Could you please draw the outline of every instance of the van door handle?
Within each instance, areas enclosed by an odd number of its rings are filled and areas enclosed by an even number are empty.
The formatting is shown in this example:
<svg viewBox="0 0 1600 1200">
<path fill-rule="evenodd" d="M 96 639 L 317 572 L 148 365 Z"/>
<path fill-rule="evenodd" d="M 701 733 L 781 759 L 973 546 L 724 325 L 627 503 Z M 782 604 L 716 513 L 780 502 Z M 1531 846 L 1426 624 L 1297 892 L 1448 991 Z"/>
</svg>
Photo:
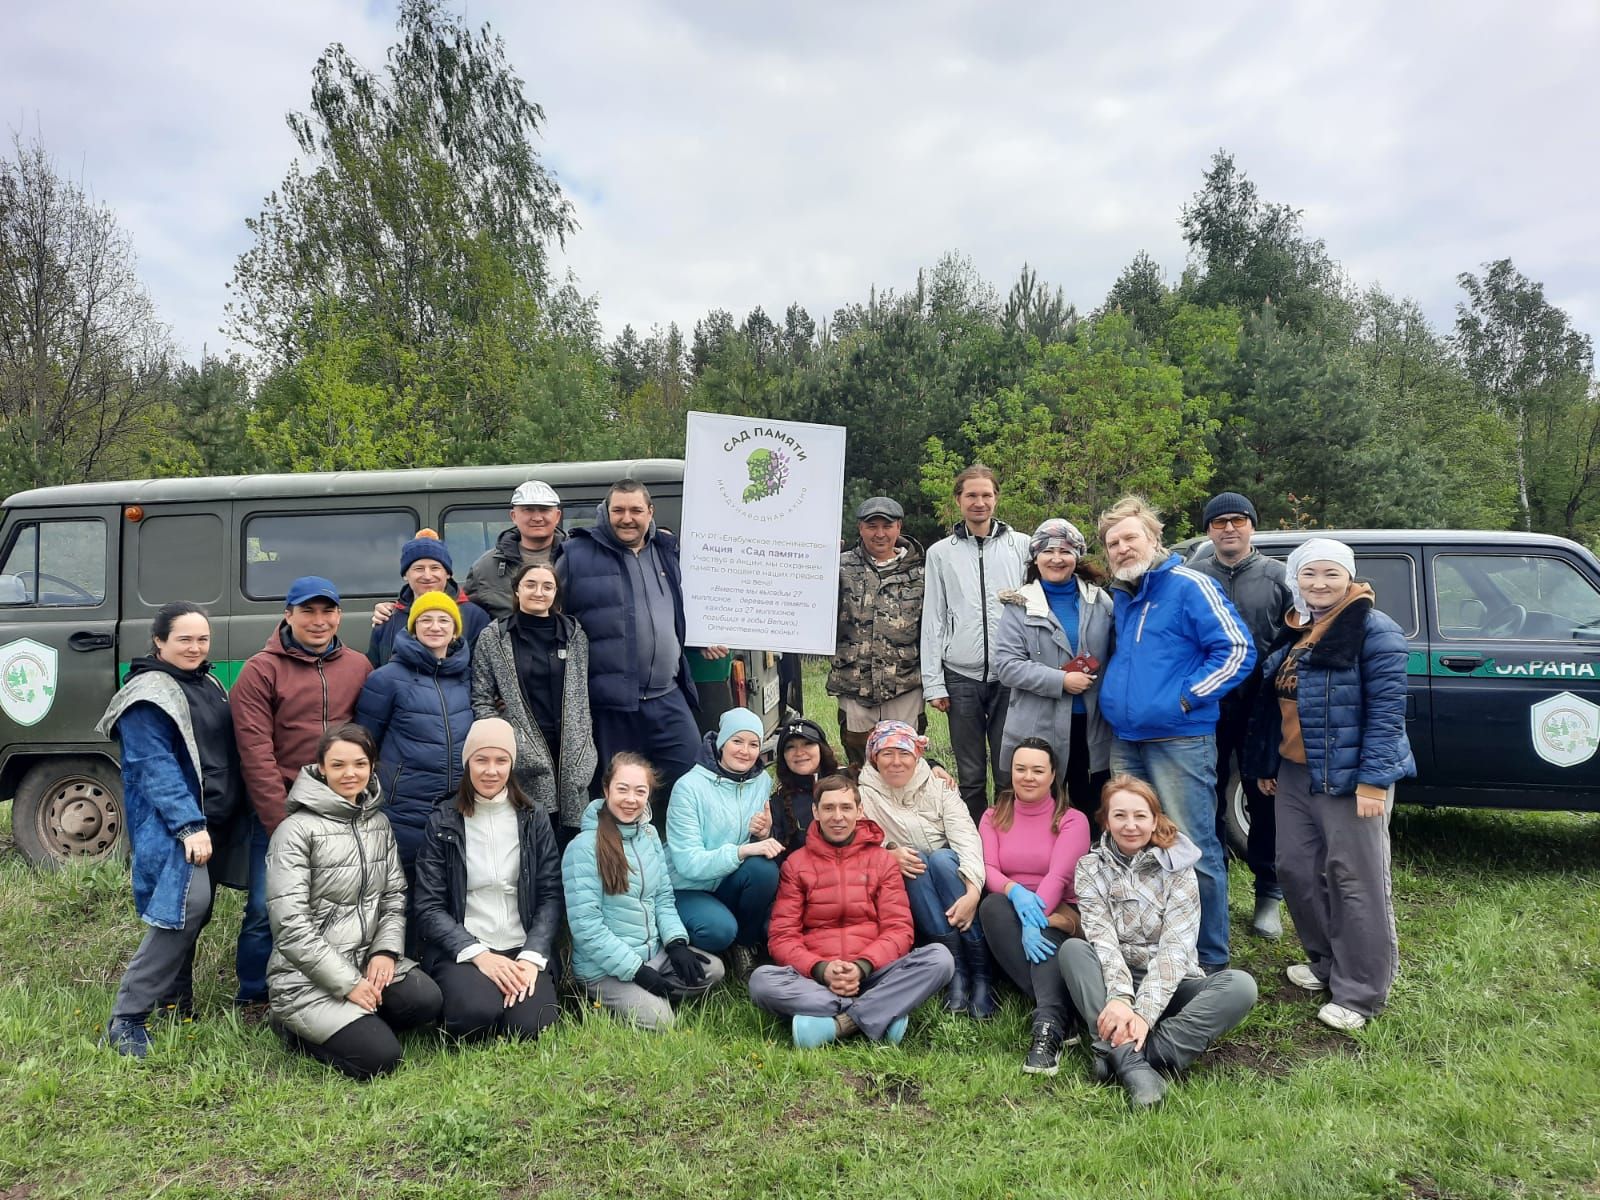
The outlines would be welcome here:
<svg viewBox="0 0 1600 1200">
<path fill-rule="evenodd" d="M 1468 672 L 1482 666 L 1485 661 L 1484 655 L 1442 655 L 1439 660 L 1442 665 L 1453 671 Z"/>
<path fill-rule="evenodd" d="M 70 635 L 67 640 L 68 646 L 73 650 L 82 652 L 109 649 L 113 646 L 113 636 L 107 633 L 94 633 L 79 631 Z"/>
</svg>

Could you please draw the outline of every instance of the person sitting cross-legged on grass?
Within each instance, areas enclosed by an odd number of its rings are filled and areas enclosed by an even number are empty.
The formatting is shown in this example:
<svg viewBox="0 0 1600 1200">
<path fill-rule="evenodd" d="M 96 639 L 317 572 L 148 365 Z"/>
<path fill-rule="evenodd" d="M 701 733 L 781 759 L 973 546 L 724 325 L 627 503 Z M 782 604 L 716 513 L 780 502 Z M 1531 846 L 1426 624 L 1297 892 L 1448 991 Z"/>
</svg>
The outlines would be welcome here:
<svg viewBox="0 0 1600 1200">
<path fill-rule="evenodd" d="M 752 1002 L 775 1015 L 791 1017 L 795 1045 L 808 1048 L 860 1033 L 876 1042 L 900 1043 L 911 1011 L 948 984 L 956 970 L 949 950 L 940 943 L 913 949 L 913 920 L 898 862 L 883 847 L 882 829 L 863 817 L 857 787 L 842 774 L 819 780 L 814 796 L 814 818 L 804 846 L 785 861 L 769 928 L 769 949 L 776 965 L 757 967 L 749 981 Z"/>
<path fill-rule="evenodd" d="M 562 873 L 573 943 L 573 972 L 585 990 L 599 1005 L 647 1030 L 668 1029 L 676 1020 L 672 1002 L 704 993 L 724 978 L 724 966 L 718 957 L 690 947 L 689 936 L 678 913 L 659 835 L 651 822 L 650 796 L 660 784 L 654 768 L 642 755 L 627 750 L 614 755 L 602 777 L 603 796 L 587 806 L 578 833 L 563 855 Z"/>
<path fill-rule="evenodd" d="M 443 1023 L 447 1032 L 459 1038 L 502 1036 L 533 1039 L 558 1019 L 559 1007 L 554 978 L 554 941 L 562 921 L 563 897 L 556 840 L 549 817 L 520 787 L 515 778 L 516 736 L 511 724 L 499 717 L 474 721 L 465 734 L 461 754 L 465 773 L 457 792 L 434 805 L 416 858 L 414 912 L 423 947 L 423 962 L 443 993 Z"/>
<path fill-rule="evenodd" d="M 1119 1080 L 1134 1108 L 1154 1107 L 1164 1096 L 1166 1084 L 1159 1071 L 1177 1074 L 1191 1065 L 1209 1045 L 1242 1021 L 1258 998 L 1255 980 L 1243 971 L 1225 968 L 1207 976 L 1196 957 L 1201 911 L 1195 867 L 1200 851 L 1165 815 L 1153 787 L 1129 775 L 1119 773 L 1106 783 L 1097 820 L 1104 831 L 1099 843 L 1078 861 L 1074 878 L 1084 939 L 1064 942 L 1057 959 L 1074 1004 L 1091 1027 L 1097 1081 Z"/>
</svg>

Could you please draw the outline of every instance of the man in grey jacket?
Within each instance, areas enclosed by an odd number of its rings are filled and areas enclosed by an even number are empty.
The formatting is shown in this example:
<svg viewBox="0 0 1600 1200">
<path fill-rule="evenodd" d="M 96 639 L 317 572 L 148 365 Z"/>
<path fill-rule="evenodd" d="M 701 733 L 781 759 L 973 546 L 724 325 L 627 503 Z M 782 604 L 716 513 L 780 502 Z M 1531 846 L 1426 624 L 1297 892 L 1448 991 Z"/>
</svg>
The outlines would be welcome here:
<svg viewBox="0 0 1600 1200">
<path fill-rule="evenodd" d="M 496 619 L 510 615 L 516 607 L 512 595 L 512 580 L 522 565 L 534 563 L 551 564 L 558 557 L 565 535 L 560 526 L 563 515 L 559 496 L 551 486 L 541 480 L 529 480 L 518 486 L 511 497 L 509 516 L 513 525 L 499 534 L 495 543 L 472 564 L 464 584 L 466 595 Z"/>
<path fill-rule="evenodd" d="M 1259 553 L 1251 545 L 1258 518 L 1252 502 L 1241 493 L 1225 492 L 1207 501 L 1202 522 L 1215 552 L 1187 565 L 1217 581 L 1245 623 L 1255 643 L 1257 665 L 1265 662 L 1271 645 L 1281 630 L 1291 599 L 1283 564 Z M 1237 688 L 1223 697 L 1217 731 L 1217 830 L 1219 842 L 1226 846 L 1225 812 L 1234 762 L 1239 762 L 1239 781 L 1244 791 L 1250 823 L 1246 860 L 1254 878 L 1256 902 L 1250 929 L 1259 936 L 1276 940 L 1282 932 L 1279 908 L 1282 896 L 1275 867 L 1275 815 L 1272 798 L 1264 796 L 1242 767 L 1243 748 L 1253 703 L 1262 682 L 1258 666 Z"/>
<path fill-rule="evenodd" d="M 1029 556 L 1029 538 L 994 517 L 1000 487 L 991 469 L 978 462 L 957 475 L 953 491 L 962 516 L 950 535 L 928 548 L 921 642 L 923 696 L 934 708 L 947 713 L 962 797 L 976 823 L 988 805 L 988 770 L 992 767 L 997 779 L 1008 692 L 997 676 L 993 653 L 1001 607 L 997 594 L 1021 586 Z"/>
</svg>

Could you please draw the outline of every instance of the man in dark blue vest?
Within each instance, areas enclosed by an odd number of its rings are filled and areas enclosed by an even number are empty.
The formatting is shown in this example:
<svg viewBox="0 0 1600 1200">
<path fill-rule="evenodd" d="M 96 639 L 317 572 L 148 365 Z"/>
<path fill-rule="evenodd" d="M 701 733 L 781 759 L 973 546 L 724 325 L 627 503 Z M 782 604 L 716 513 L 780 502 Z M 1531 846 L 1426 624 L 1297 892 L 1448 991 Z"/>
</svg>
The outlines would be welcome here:
<svg viewBox="0 0 1600 1200">
<path fill-rule="evenodd" d="M 574 530 L 556 563 L 564 611 L 578 620 L 588 637 L 590 703 L 601 772 L 619 750 L 645 754 L 659 773 L 663 795 L 693 766 L 701 738 L 693 714 L 699 702 L 683 645 L 686 630 L 677 539 L 656 527 L 648 488 L 634 479 L 615 482 L 599 509 L 595 526 Z M 727 648 L 718 646 L 698 651 L 710 659 L 727 656 Z M 664 820 L 665 804 L 655 804 L 656 820 Z"/>
</svg>

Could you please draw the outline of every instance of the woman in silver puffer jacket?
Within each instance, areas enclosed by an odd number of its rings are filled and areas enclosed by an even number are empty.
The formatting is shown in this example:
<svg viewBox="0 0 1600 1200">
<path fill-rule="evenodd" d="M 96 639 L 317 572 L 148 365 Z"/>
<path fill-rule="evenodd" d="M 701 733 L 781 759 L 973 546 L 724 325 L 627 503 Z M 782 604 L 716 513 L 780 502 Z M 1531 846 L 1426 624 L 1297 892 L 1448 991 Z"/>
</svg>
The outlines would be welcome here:
<svg viewBox="0 0 1600 1200">
<path fill-rule="evenodd" d="M 273 834 L 267 857 L 267 907 L 275 944 L 267 972 L 272 1021 L 293 1047 L 360 1080 L 390 1072 L 403 1057 L 396 1031 L 434 1023 L 443 1004 L 439 989 L 415 962 L 404 956 L 406 884 L 393 832 L 381 809 L 383 801 L 373 770 L 377 752 L 368 731 L 354 723 L 328 728 L 318 745 L 317 762 L 302 769 L 288 796 L 286 817 Z"/>
</svg>

